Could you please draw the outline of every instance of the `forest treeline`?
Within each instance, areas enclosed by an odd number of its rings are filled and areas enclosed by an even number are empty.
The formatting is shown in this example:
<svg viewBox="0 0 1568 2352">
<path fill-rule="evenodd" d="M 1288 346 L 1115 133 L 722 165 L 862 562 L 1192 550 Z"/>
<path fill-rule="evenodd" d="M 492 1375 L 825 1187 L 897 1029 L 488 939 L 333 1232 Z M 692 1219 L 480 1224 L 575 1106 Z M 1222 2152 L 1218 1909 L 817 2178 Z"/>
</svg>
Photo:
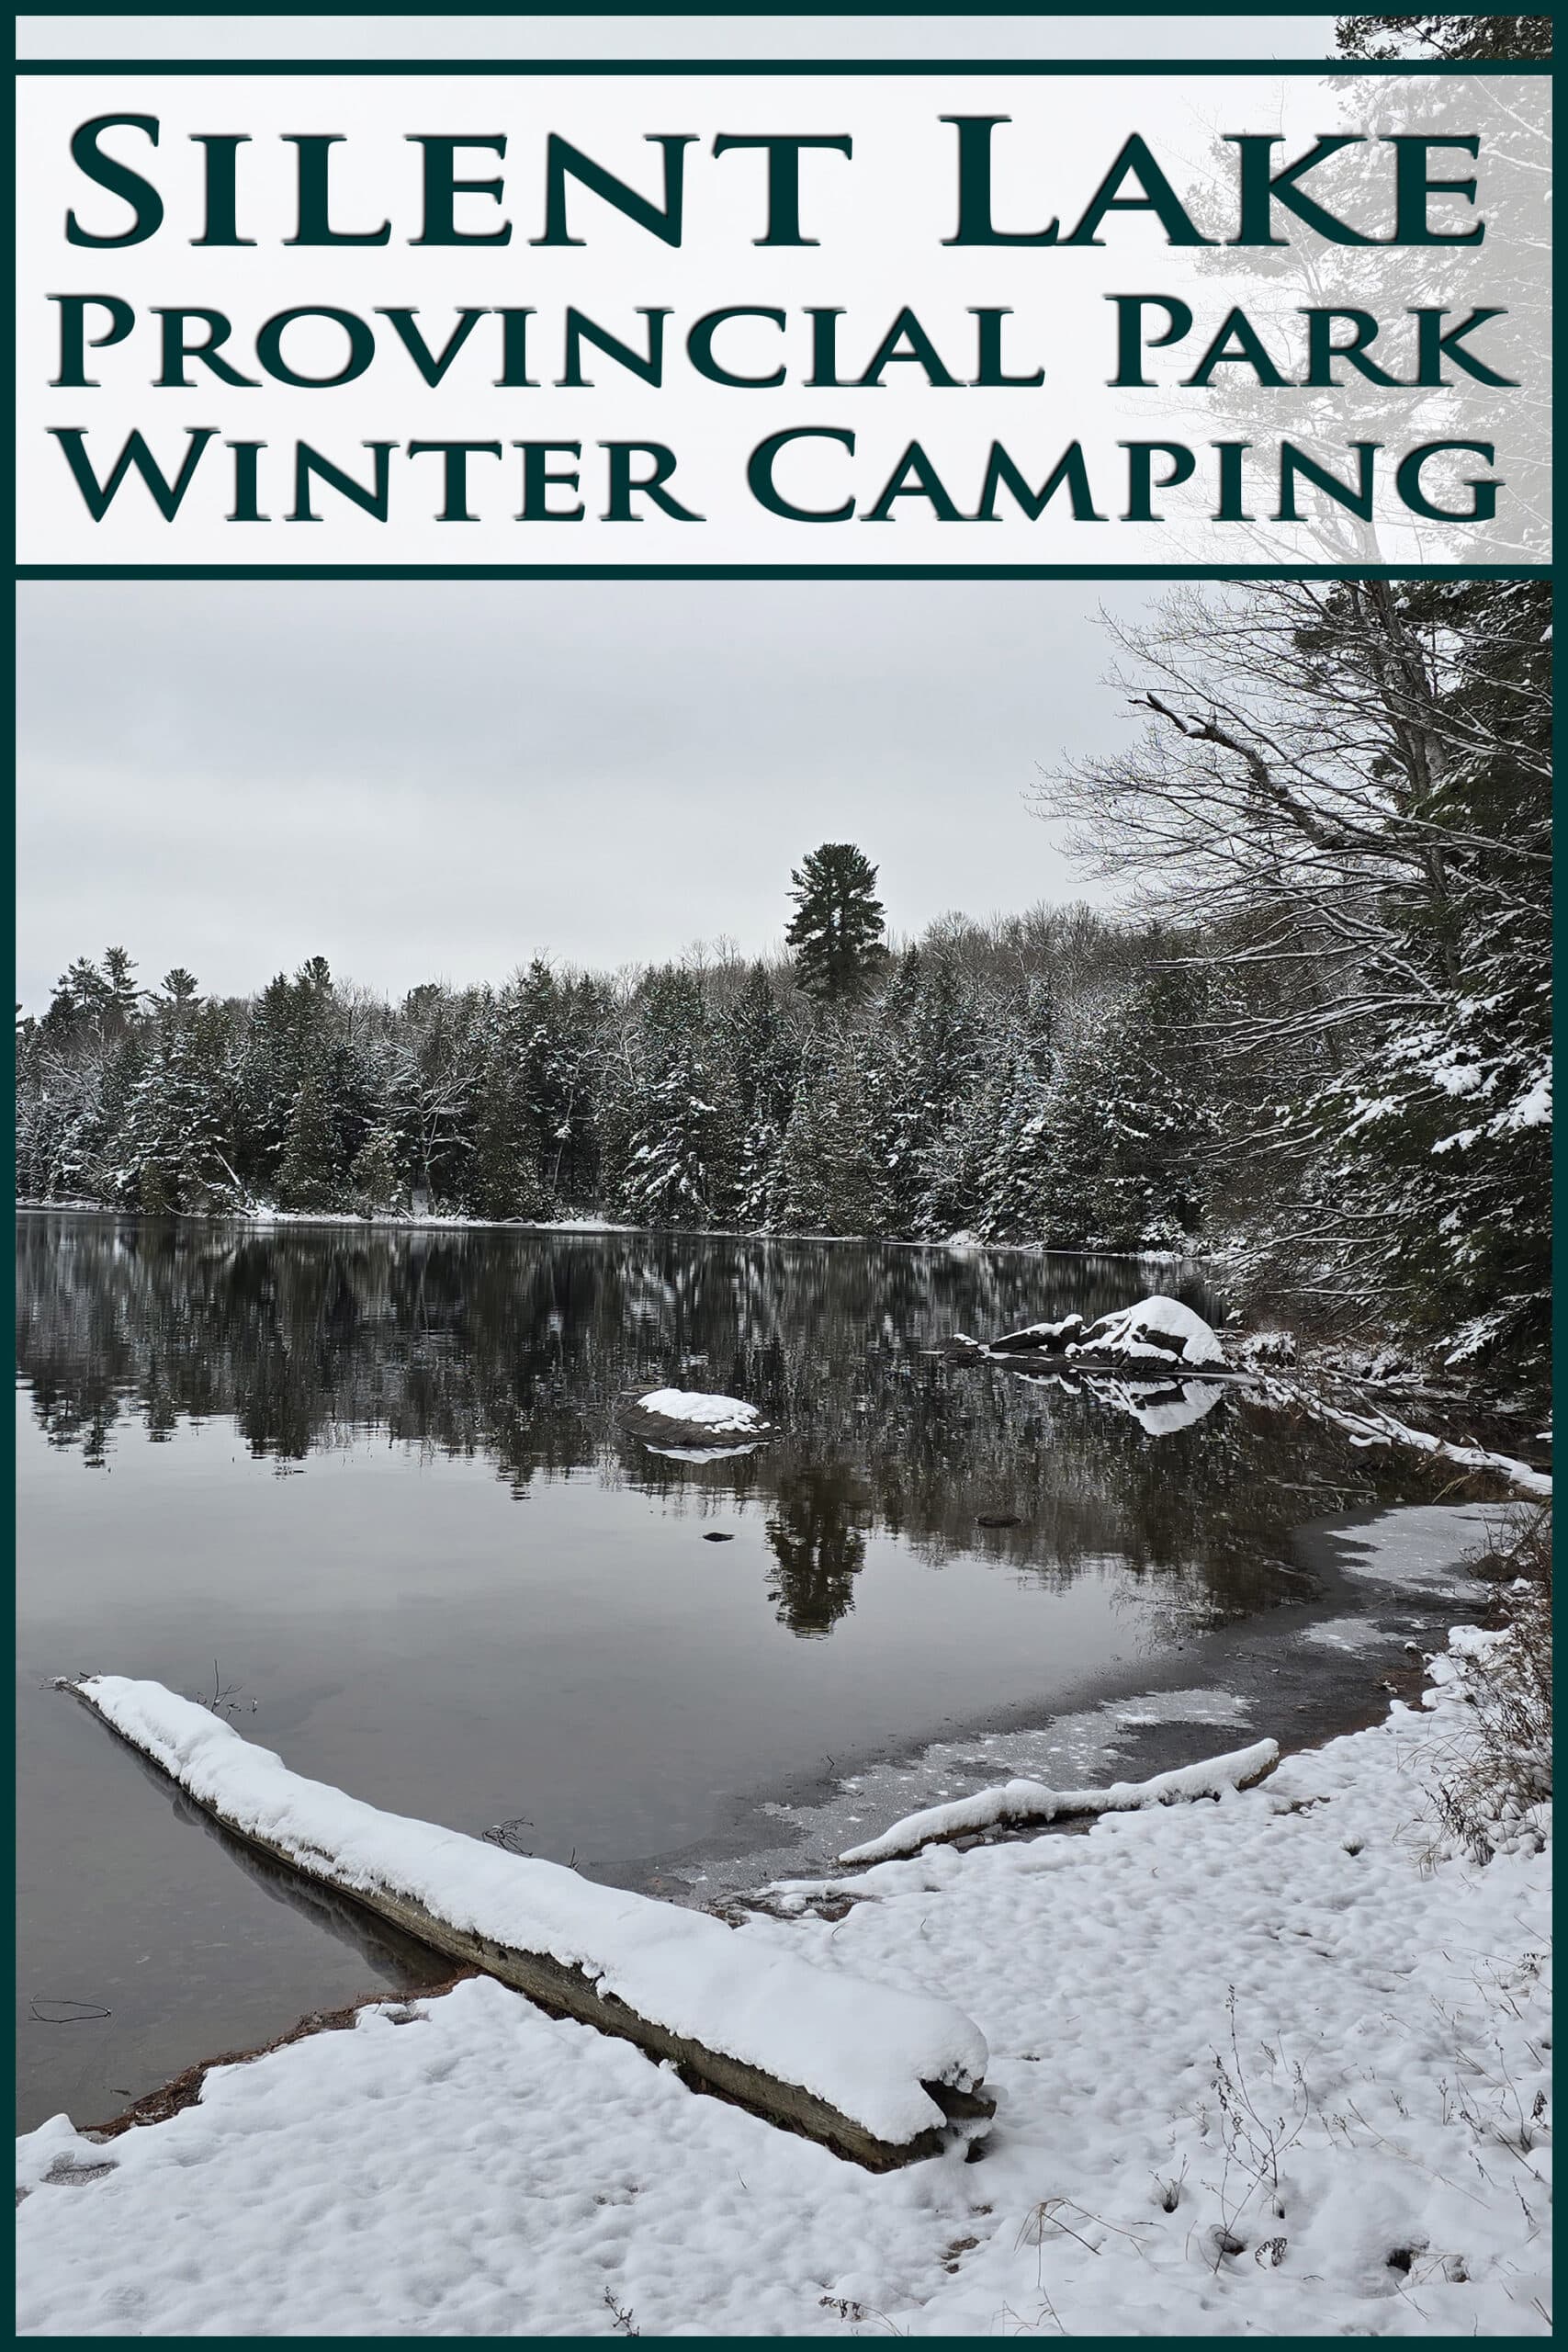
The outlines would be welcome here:
<svg viewBox="0 0 1568 2352">
<path fill-rule="evenodd" d="M 1195 1029 L 1180 1013 L 1201 984 L 1145 968 L 1177 935 L 1072 908 L 985 925 L 952 918 L 889 960 L 879 984 L 846 1003 L 821 1002 L 797 988 L 792 965 L 697 955 L 615 978 L 533 962 L 497 987 L 418 986 L 398 1003 L 337 982 L 320 956 L 248 998 L 208 998 L 183 970 L 146 991 L 122 950 L 71 967 L 41 1021 L 23 1023 L 19 1173 L 28 1196 L 86 1198 L 152 1213 L 233 1209 L 262 1203 L 300 1211 L 452 1212 L 503 1221 L 600 1213 L 637 1225 L 931 1238 L 968 1227 L 986 1238 L 1118 1246 L 1190 1238 L 1202 1223 L 1200 1136 L 1208 1116 L 1193 1073 Z"/>
<path fill-rule="evenodd" d="M 1370 1318 L 1439 1340 L 1450 1356 L 1529 1369 L 1543 1362 L 1550 1258 L 1550 594 L 1542 582 L 1292 582 L 1176 598 L 1122 637 L 1125 689 L 1145 727 L 1128 750 L 1047 779 L 1040 797 L 1087 861 L 1128 885 L 1120 912 L 1074 906 L 981 922 L 953 915 L 891 955 L 872 941 L 853 987 L 812 986 L 808 953 L 761 962 L 711 952 L 612 977 L 533 961 L 492 987 L 418 986 L 398 1003 L 339 982 L 320 956 L 248 997 L 211 997 L 182 968 L 146 989 L 122 949 L 76 962 L 18 1034 L 18 1190 L 34 1200 L 83 1199 L 148 1212 L 446 1210 L 482 1218 L 543 1220 L 589 1211 L 640 1226 L 933 1239 L 964 1228 L 983 1239 L 1111 1250 L 1240 1241 L 1243 1276 L 1329 1319 Z"/>
</svg>

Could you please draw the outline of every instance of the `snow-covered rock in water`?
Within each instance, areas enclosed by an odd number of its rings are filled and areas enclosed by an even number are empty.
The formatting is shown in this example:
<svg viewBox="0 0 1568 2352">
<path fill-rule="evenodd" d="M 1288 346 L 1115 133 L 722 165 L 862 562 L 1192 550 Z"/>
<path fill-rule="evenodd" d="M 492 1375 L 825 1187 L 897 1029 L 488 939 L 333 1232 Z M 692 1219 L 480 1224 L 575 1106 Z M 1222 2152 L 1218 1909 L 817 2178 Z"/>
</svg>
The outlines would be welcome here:
<svg viewBox="0 0 1568 2352">
<path fill-rule="evenodd" d="M 1085 1326 L 1081 1314 L 1072 1313 L 1059 1320 L 1040 1322 L 999 1336 L 988 1343 L 992 1351 L 1009 1352 L 1058 1353 L 1082 1336 Z"/>
<path fill-rule="evenodd" d="M 754 1406 L 730 1396 L 668 1388 L 648 1393 L 636 1401 L 642 1411 L 663 1419 L 701 1425 L 720 1435 L 755 1429 L 762 1419 Z"/>
<path fill-rule="evenodd" d="M 1219 1339 L 1203 1318 L 1177 1300 L 1162 1295 L 1155 1295 L 1101 1317 L 1086 1329 L 1066 1351 L 1070 1357 L 1118 1363 L 1222 1366 L 1225 1361 Z"/>
<path fill-rule="evenodd" d="M 666 1387 L 626 1399 L 621 1417 L 631 1431 L 651 1444 L 716 1450 L 731 1447 L 737 1440 L 755 1441 L 770 1432 L 770 1426 L 755 1406 L 732 1396 Z"/>
</svg>

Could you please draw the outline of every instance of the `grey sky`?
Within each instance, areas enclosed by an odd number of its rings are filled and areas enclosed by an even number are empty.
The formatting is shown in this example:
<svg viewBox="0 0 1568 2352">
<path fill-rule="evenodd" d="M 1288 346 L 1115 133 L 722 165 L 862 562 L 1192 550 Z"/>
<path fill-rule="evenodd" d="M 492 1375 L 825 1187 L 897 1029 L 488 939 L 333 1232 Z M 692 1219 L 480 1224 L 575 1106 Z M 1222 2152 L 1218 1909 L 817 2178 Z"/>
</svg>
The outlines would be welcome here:
<svg viewBox="0 0 1568 2352">
<path fill-rule="evenodd" d="M 557 582 L 25 583 L 18 593 L 18 995 L 35 1009 L 72 956 L 123 942 L 151 978 L 182 961 L 212 990 L 243 990 L 320 951 L 345 976 L 396 992 L 423 978 L 497 979 L 535 952 L 611 968 L 728 934 L 751 953 L 779 941 L 791 865 L 822 839 L 855 839 L 880 865 L 890 922 L 906 934 L 953 907 L 977 914 L 1085 894 L 1085 883 L 1025 803 L 1038 763 L 1127 738 L 1123 699 L 1099 682 L 1111 656 L 1097 608 L 1143 609 L 1151 592 L 1139 586 L 1020 582 Z"/>
</svg>

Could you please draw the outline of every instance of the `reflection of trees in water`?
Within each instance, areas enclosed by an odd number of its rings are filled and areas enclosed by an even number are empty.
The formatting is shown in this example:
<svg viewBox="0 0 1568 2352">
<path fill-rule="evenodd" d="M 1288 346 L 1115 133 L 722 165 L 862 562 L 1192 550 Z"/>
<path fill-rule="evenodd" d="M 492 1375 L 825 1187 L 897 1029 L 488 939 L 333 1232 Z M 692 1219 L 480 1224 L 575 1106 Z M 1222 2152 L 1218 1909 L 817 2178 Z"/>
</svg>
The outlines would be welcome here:
<svg viewBox="0 0 1568 2352">
<path fill-rule="evenodd" d="M 286 1466 L 367 1428 L 437 1454 L 487 1458 L 521 1498 L 536 1480 L 586 1471 L 696 1510 L 756 1504 L 768 1531 L 780 1616 L 800 1633 L 825 1632 L 849 1605 L 870 1529 L 899 1534 L 933 1565 L 976 1551 L 1030 1580 L 1056 1586 L 1105 1561 L 1158 1581 L 1173 1600 L 1224 1615 L 1267 1598 L 1290 1525 L 1399 1479 L 1398 1465 L 1355 1453 L 1324 1430 L 1228 1398 L 1201 1423 L 1152 1440 L 1130 1416 L 989 1368 L 953 1367 L 937 1351 L 954 1329 L 983 1333 L 1075 1309 L 1096 1316 L 1148 1288 L 1149 1271 L 1123 1261 L 959 1256 L 893 1247 L 627 1235 L 246 1227 L 27 1215 L 18 1220 L 17 1359 L 48 1440 L 98 1464 L 122 1419 L 167 1442 L 185 1419 L 231 1417 L 253 1453 Z M 704 1465 L 655 1456 L 616 1427 L 615 1400 L 630 1385 L 670 1384 L 740 1395 L 757 1403 L 784 1435 L 753 1453 Z M 1016 1513 L 1019 1527 L 979 1531 L 977 1514 Z"/>
<path fill-rule="evenodd" d="M 864 1564 L 871 1510 L 863 1478 L 852 1464 L 827 1462 L 778 1478 L 775 1498 L 765 1521 L 766 1537 L 777 1565 L 769 1580 L 769 1598 L 776 1603 L 780 1621 L 799 1635 L 823 1635 L 853 1606 L 853 1580 Z"/>
</svg>

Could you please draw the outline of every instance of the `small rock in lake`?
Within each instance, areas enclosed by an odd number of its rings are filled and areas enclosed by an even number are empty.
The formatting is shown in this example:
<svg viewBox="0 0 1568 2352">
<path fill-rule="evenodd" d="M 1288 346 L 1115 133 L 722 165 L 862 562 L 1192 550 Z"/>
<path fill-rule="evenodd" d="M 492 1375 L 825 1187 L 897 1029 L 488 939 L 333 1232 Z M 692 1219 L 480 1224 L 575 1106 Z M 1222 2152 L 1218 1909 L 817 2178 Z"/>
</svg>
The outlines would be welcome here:
<svg viewBox="0 0 1568 2352">
<path fill-rule="evenodd" d="M 709 1531 L 705 1532 L 702 1540 L 711 1543 L 726 1543 L 735 1539 L 731 1532 L 717 1531 Z"/>
</svg>

